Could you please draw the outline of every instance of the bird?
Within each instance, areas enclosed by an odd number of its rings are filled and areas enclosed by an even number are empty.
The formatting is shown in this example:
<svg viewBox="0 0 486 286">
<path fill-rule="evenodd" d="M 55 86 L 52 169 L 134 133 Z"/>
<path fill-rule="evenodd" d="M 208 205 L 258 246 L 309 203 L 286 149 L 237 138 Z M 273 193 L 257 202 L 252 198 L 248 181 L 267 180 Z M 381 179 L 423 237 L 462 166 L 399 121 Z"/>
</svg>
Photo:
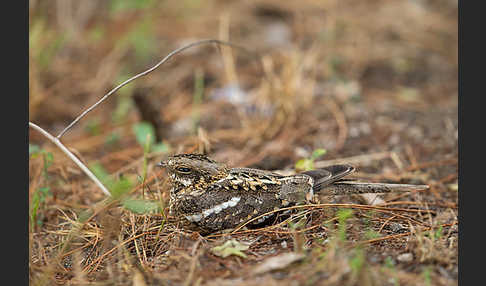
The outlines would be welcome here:
<svg viewBox="0 0 486 286">
<path fill-rule="evenodd" d="M 317 192 L 326 195 L 342 195 L 366 193 L 380 193 L 399 192 L 428 189 L 427 185 L 392 184 L 359 182 L 352 180 L 346 180 L 342 178 L 357 170 L 350 164 L 339 164 L 313 170 L 306 171 L 292 175 L 282 175 L 272 171 L 250 168 L 230 168 L 226 164 L 218 162 L 203 154 L 188 153 L 169 156 L 155 166 L 166 168 L 170 184 L 169 212 L 187 220 L 206 232 L 213 232 L 233 229 L 241 225 L 258 226 L 267 223 L 270 219 L 275 217 L 275 212 L 280 209 L 314 202 L 314 197 Z"/>
</svg>

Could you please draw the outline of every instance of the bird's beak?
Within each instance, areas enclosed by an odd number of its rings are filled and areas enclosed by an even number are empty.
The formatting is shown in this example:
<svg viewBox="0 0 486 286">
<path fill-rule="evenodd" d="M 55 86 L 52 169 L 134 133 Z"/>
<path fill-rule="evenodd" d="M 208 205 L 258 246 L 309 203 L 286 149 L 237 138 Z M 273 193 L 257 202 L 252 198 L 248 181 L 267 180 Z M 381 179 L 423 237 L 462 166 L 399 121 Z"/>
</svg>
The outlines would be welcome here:
<svg viewBox="0 0 486 286">
<path fill-rule="evenodd" d="M 165 161 L 162 161 L 158 163 L 155 165 L 158 167 L 166 167 L 167 165 Z"/>
</svg>

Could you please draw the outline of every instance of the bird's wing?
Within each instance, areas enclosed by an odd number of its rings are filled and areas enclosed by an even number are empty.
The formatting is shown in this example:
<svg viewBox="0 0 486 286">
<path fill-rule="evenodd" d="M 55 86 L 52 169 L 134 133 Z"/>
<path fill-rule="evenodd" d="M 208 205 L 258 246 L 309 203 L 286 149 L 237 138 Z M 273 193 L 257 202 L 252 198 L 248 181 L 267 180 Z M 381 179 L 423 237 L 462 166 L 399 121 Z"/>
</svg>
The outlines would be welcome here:
<svg viewBox="0 0 486 286">
<path fill-rule="evenodd" d="M 347 164 L 340 165 L 334 165 L 319 169 L 304 172 L 301 174 L 305 174 L 313 178 L 314 181 L 313 186 L 314 191 L 318 192 L 325 187 L 337 181 L 343 177 L 353 172 L 356 169 L 352 166 Z"/>
<path fill-rule="evenodd" d="M 256 169 L 246 168 L 234 168 L 230 170 L 230 171 L 228 176 L 217 181 L 211 185 L 211 189 L 218 188 L 223 188 L 227 190 L 236 190 L 241 189 L 247 191 L 275 191 L 279 188 L 282 183 L 279 179 L 285 176 L 275 173 Z"/>
</svg>

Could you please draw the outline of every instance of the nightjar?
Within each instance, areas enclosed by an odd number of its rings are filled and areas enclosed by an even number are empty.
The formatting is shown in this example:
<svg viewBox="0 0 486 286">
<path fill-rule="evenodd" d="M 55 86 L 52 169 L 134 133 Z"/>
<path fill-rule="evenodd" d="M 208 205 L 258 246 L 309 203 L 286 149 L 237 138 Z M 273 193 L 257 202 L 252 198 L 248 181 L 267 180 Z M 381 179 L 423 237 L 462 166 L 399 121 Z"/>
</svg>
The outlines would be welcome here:
<svg viewBox="0 0 486 286">
<path fill-rule="evenodd" d="M 308 171 L 288 176 L 281 175 L 273 172 L 248 168 L 230 168 L 201 154 L 178 154 L 170 157 L 156 165 L 166 168 L 172 187 L 170 194 L 170 212 L 185 218 L 203 230 L 211 232 L 234 228 L 256 217 L 281 208 L 311 202 L 315 192 L 333 195 L 364 193 L 382 193 L 398 191 L 408 191 L 416 189 L 425 189 L 429 186 L 420 185 L 365 183 L 341 179 L 354 171 L 354 167 L 346 164 L 330 166 L 325 168 Z M 249 226 L 260 225 L 275 215 L 273 213 L 252 221 Z"/>
</svg>

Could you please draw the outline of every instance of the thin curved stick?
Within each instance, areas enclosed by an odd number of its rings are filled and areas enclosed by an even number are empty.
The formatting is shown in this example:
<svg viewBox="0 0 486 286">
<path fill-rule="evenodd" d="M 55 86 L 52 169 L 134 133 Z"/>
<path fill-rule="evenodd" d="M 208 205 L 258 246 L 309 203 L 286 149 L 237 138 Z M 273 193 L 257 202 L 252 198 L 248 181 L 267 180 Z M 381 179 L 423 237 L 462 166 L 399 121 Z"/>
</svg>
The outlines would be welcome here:
<svg viewBox="0 0 486 286">
<path fill-rule="evenodd" d="M 83 112 L 72 122 L 63 130 L 59 134 L 56 138 L 59 139 L 73 126 L 82 118 L 88 113 L 95 108 L 104 101 L 112 94 L 125 85 L 134 80 L 138 78 L 146 75 L 153 71 L 168 60 L 173 56 L 185 50 L 195 46 L 204 44 L 215 43 L 221 45 L 225 45 L 237 48 L 251 54 L 257 54 L 241 46 L 232 43 L 214 39 L 207 39 L 205 40 L 200 40 L 184 46 L 173 51 L 151 68 L 132 77 L 123 82 L 114 88 L 106 94 L 98 101 Z"/>
<path fill-rule="evenodd" d="M 35 124 L 31 122 L 29 122 L 29 126 L 33 128 L 38 131 L 46 137 L 62 150 L 70 159 L 74 161 L 89 178 L 95 182 L 95 183 L 106 195 L 111 196 L 111 194 L 108 190 L 98 179 L 80 160 L 61 143 L 59 139 L 53 136 L 43 129 Z"/>
</svg>

